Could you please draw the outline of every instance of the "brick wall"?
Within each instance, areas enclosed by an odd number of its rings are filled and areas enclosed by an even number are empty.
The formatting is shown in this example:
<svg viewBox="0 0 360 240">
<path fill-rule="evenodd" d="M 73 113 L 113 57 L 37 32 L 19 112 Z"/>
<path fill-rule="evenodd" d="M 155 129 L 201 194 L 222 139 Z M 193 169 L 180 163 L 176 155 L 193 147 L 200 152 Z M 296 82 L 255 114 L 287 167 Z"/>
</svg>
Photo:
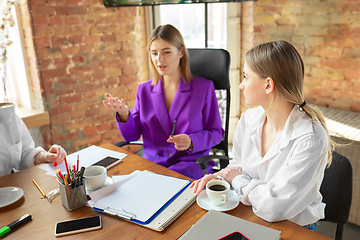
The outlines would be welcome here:
<svg viewBox="0 0 360 240">
<path fill-rule="evenodd" d="M 110 8 L 105 8 L 101 0 L 21 0 L 20 2 L 26 49 L 28 57 L 33 91 L 35 96 L 37 108 L 49 111 L 51 124 L 42 130 L 46 144 L 45 148 L 54 143 L 61 144 L 69 153 L 83 148 L 90 145 L 96 145 L 107 142 L 115 142 L 123 139 L 116 128 L 113 112 L 105 108 L 102 103 L 104 94 L 108 93 L 125 99 L 129 107 L 133 106 L 137 87 L 139 83 L 148 80 L 147 53 L 144 9 L 140 7 Z"/>
<path fill-rule="evenodd" d="M 302 56 L 305 64 L 305 75 L 304 92 L 306 101 L 338 109 L 360 112 L 360 29 L 359 24 L 360 0 L 333 0 L 329 1 L 315 0 L 300 1 L 296 0 L 259 0 L 255 2 L 247 2 L 242 4 L 242 23 L 241 38 L 242 54 L 251 47 L 263 42 L 280 39 L 286 40 L 293 43 Z M 242 96 L 241 101 L 241 112 L 247 108 Z"/>
</svg>

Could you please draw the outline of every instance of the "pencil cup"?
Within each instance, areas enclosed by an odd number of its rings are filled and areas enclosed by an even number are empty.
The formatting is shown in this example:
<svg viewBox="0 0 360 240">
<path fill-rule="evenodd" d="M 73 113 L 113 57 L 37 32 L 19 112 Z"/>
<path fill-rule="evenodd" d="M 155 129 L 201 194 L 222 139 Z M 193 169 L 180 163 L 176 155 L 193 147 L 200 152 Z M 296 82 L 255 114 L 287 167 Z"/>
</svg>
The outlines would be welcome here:
<svg viewBox="0 0 360 240">
<path fill-rule="evenodd" d="M 82 184 L 76 187 L 72 188 L 71 189 L 71 185 L 64 185 L 61 183 L 59 183 L 60 192 L 62 205 L 65 208 L 69 211 L 72 211 L 85 205 L 87 201 L 85 186 L 86 185 Z"/>
</svg>

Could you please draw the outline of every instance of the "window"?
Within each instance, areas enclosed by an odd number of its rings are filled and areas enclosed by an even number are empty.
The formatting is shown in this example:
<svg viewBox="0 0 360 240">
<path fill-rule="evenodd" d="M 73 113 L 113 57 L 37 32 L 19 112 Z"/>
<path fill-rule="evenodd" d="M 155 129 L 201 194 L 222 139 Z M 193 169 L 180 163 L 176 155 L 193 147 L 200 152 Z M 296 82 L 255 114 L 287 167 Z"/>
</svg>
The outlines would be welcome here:
<svg viewBox="0 0 360 240">
<path fill-rule="evenodd" d="M 215 48 L 222 48 L 228 50 L 231 56 L 230 74 L 231 96 L 229 130 L 229 143 L 232 143 L 233 135 L 240 116 L 240 93 L 238 87 L 240 83 L 240 21 L 241 3 L 235 2 L 228 3 L 190 4 L 175 4 L 154 6 L 147 8 L 147 24 L 148 36 L 155 26 L 166 24 L 172 24 L 182 33 L 187 48 L 200 48 L 204 47 Z M 219 100 L 220 114 L 224 115 L 223 106 L 223 94 L 218 92 L 217 96 Z M 208 19 L 206 24 L 204 19 Z"/>
<path fill-rule="evenodd" d="M 212 4 L 191 4 L 169 5 L 160 5 L 158 11 L 159 12 L 156 25 L 171 24 L 177 28 L 182 34 L 187 48 L 199 48 L 203 47 L 218 48 L 227 48 L 227 24 L 226 20 L 227 12 L 227 3 L 214 3 Z M 205 14 L 207 14 L 207 19 L 205 19 Z M 206 26 L 204 21 L 208 21 Z M 207 26 L 207 35 L 205 32 Z"/>
<path fill-rule="evenodd" d="M 14 22 L 13 26 L 8 28 L 8 32 L 9 40 L 13 43 L 7 46 L 7 53 L 6 55 L 7 59 L 5 63 L 1 65 L 0 76 L 1 74 L 0 89 L 0 101 L 5 101 L 5 92 L 6 90 L 7 100 L 16 103 L 16 105 L 25 107 L 31 109 L 31 97 L 29 89 L 28 78 L 23 50 L 24 49 L 22 29 L 20 25 L 20 16 L 19 7 L 17 3 L 13 3 L 15 4 L 10 8 L 10 13 Z M 7 1 L 1 0 L 1 19 L 3 18 L 4 14 L 8 12 L 7 3 L 13 1 Z M 5 40 L 4 35 L 7 32 L 1 31 L 0 40 L 2 43 Z"/>
</svg>

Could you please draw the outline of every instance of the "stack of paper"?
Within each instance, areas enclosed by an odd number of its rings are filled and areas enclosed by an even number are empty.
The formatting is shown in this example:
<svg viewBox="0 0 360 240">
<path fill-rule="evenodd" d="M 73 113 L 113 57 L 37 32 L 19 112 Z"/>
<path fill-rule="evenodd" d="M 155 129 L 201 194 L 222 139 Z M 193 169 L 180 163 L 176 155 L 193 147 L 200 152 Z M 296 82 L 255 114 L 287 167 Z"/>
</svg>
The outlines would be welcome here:
<svg viewBox="0 0 360 240">
<path fill-rule="evenodd" d="M 144 225 L 159 231 L 163 230 L 165 225 L 175 219 L 194 202 L 195 196 L 188 187 L 191 182 L 187 180 L 171 177 L 165 175 L 157 174 L 147 171 L 136 171 L 128 177 L 117 182 L 109 186 L 89 194 L 92 200 L 88 202 L 90 206 L 97 210 L 129 220 L 138 224 Z M 161 222 L 161 226 L 154 226 L 150 223 L 156 218 L 162 218 Z"/>
</svg>

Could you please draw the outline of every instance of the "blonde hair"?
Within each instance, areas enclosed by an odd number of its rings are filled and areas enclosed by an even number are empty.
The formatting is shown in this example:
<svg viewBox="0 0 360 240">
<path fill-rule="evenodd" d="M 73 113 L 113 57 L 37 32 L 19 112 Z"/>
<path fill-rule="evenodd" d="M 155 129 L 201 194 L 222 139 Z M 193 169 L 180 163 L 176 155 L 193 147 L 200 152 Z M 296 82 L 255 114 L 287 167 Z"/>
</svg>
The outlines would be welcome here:
<svg viewBox="0 0 360 240">
<path fill-rule="evenodd" d="M 295 105 L 301 105 L 304 101 L 303 93 L 304 71 L 304 65 L 301 57 L 293 45 L 283 40 L 279 40 L 261 44 L 246 52 L 244 56 L 246 62 L 251 69 L 260 76 L 265 77 L 263 78 L 271 77 L 274 82 L 276 94 L 278 94 L 291 103 Z M 329 142 L 328 157 L 327 165 L 330 166 L 332 159 L 332 154 L 335 144 L 331 139 L 325 121 L 324 117 L 320 110 L 313 108 L 307 104 L 302 108 L 312 120 L 320 123 L 327 132 Z"/>
<path fill-rule="evenodd" d="M 185 46 L 183 38 L 180 32 L 173 26 L 169 24 L 165 25 L 161 25 L 156 28 L 152 33 L 149 38 L 148 45 L 149 51 L 151 45 L 153 41 L 157 39 L 161 39 L 176 47 L 180 52 L 183 47 L 184 53 L 183 57 L 180 60 L 180 72 L 183 79 L 185 83 L 190 82 L 193 77 L 190 70 L 189 64 L 189 60 L 187 48 Z M 150 54 L 150 59 L 153 76 L 153 80 L 152 85 L 155 86 L 162 77 L 158 72 L 156 68 L 153 63 Z"/>
</svg>

